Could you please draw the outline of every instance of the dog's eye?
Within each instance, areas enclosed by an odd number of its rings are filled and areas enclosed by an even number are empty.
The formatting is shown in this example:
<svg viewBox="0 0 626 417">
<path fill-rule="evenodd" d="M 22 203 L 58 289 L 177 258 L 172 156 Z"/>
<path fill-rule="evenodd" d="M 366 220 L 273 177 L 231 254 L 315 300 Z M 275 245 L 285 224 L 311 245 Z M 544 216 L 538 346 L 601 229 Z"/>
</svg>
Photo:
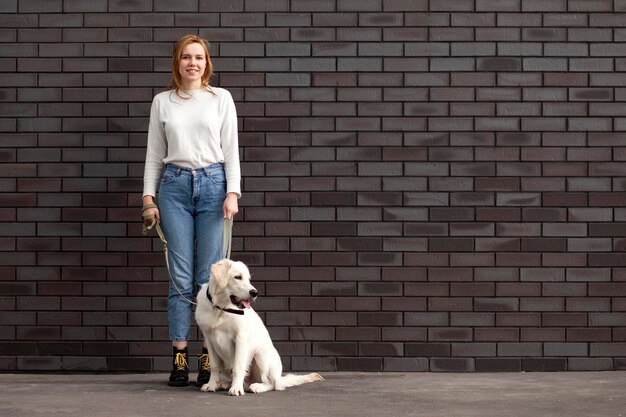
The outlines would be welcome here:
<svg viewBox="0 0 626 417">
<path fill-rule="evenodd" d="M 241 275 L 238 275 L 234 276 L 234 279 L 239 280 L 243 279 L 242 278 L 242 276 Z"/>
</svg>

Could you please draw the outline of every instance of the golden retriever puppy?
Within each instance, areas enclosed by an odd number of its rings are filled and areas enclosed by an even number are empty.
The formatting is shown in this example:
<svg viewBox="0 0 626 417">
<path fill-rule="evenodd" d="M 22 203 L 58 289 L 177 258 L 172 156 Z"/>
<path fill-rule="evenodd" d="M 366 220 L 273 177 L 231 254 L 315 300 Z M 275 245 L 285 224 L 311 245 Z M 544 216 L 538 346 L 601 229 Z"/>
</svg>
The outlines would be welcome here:
<svg viewBox="0 0 626 417">
<path fill-rule="evenodd" d="M 212 266 L 210 279 L 208 284 L 203 285 L 197 296 L 196 321 L 206 340 L 211 368 L 211 374 L 209 382 L 200 388 L 205 392 L 211 392 L 221 389 L 228 389 L 229 394 L 235 396 L 244 395 L 244 390 L 257 393 L 273 390 L 283 390 L 287 387 L 323 380 L 317 372 L 304 375 L 282 374 L 282 362 L 261 319 L 250 305 L 259 294 L 251 284 L 249 271 L 244 263 L 225 259 Z"/>
</svg>

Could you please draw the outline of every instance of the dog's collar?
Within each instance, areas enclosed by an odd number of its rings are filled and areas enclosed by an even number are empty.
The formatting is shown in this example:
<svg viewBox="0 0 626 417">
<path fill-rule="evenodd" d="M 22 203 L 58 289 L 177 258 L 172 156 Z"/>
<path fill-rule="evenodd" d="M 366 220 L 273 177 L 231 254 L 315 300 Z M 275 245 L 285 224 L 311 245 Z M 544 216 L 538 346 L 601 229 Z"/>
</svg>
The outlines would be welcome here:
<svg viewBox="0 0 626 417">
<path fill-rule="evenodd" d="M 244 310 L 235 309 L 227 308 L 223 308 L 218 306 L 214 304 L 211 296 L 207 290 L 207 297 L 210 303 L 216 308 L 229 313 L 240 315 L 244 315 Z"/>
</svg>

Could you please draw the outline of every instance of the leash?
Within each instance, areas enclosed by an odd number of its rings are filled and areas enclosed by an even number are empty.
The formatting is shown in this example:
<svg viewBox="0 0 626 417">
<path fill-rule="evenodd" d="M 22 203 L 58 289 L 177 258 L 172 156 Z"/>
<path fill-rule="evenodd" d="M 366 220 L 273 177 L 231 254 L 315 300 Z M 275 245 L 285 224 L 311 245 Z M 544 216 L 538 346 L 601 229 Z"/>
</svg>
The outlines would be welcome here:
<svg viewBox="0 0 626 417">
<path fill-rule="evenodd" d="M 177 286 L 171 274 L 169 262 L 169 256 L 168 243 L 157 219 L 155 214 L 141 216 L 144 221 L 142 231 L 143 235 L 147 235 L 149 231 L 154 227 L 163 245 L 166 264 L 169 278 L 175 289 L 184 300 L 193 305 L 197 305 L 197 303 L 189 299 L 183 295 Z M 222 249 L 223 258 L 230 259 L 231 253 L 232 230 L 233 224 L 233 220 L 231 219 L 224 218 L 224 225 Z M 151 203 L 143 206 L 143 211 L 152 208 L 158 208 L 155 204 Z"/>
</svg>

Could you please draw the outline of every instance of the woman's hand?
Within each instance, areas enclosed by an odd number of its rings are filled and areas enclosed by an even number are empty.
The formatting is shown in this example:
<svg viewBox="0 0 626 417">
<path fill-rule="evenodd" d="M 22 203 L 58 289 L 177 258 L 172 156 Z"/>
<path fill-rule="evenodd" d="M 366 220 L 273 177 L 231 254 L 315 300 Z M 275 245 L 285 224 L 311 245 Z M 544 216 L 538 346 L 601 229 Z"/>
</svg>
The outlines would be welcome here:
<svg viewBox="0 0 626 417">
<path fill-rule="evenodd" d="M 158 223 L 160 223 L 160 214 L 158 208 L 149 208 L 145 210 L 142 210 L 142 216 L 155 215 Z M 143 199 L 143 205 L 150 204 L 155 204 L 154 201 L 154 197 L 152 196 L 144 196 Z M 152 223 L 148 220 L 144 220 L 144 223 L 148 226 Z"/>
<path fill-rule="evenodd" d="M 231 219 L 238 213 L 238 194 L 230 192 L 232 193 L 228 193 L 224 202 L 223 211 L 224 209 L 224 218 Z"/>
</svg>

